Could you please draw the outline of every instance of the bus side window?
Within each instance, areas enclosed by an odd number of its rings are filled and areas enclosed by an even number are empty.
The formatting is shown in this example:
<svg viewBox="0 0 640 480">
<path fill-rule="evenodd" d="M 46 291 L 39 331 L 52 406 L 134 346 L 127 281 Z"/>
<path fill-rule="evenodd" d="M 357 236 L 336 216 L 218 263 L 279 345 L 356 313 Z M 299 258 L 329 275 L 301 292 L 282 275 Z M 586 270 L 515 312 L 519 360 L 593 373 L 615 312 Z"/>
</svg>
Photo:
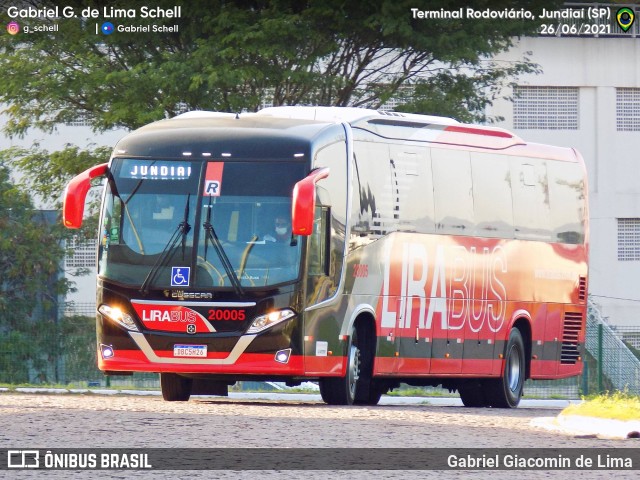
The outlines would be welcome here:
<svg viewBox="0 0 640 480">
<path fill-rule="evenodd" d="M 581 244 L 584 240 L 587 218 L 586 200 L 584 194 L 585 188 L 583 174 L 581 166 L 575 162 L 547 162 L 551 215 L 552 241 L 571 244 Z"/>
<path fill-rule="evenodd" d="M 313 232 L 309 239 L 309 249 L 308 276 L 329 276 L 328 260 L 329 234 L 328 221 L 330 212 L 328 207 L 316 206 L 313 228 Z"/>
<path fill-rule="evenodd" d="M 551 241 L 549 189 L 546 162 L 542 160 L 524 157 L 511 157 L 511 170 L 515 235 L 516 239 Z"/>
<path fill-rule="evenodd" d="M 511 169 L 508 156 L 492 153 L 481 153 L 471 152 L 473 187 L 473 199 L 476 224 L 475 235 L 483 237 L 514 238 L 514 230 Z"/>
<path fill-rule="evenodd" d="M 433 177 L 436 233 L 454 235 L 472 235 L 475 230 L 475 221 L 470 157 L 469 152 L 460 150 L 449 150 L 432 148 L 431 153 Z"/>
<path fill-rule="evenodd" d="M 101 244 L 106 250 L 110 245 L 123 243 L 122 238 L 123 219 L 122 212 L 122 200 L 119 198 L 111 199 L 104 205 L 103 218 Z"/>
</svg>

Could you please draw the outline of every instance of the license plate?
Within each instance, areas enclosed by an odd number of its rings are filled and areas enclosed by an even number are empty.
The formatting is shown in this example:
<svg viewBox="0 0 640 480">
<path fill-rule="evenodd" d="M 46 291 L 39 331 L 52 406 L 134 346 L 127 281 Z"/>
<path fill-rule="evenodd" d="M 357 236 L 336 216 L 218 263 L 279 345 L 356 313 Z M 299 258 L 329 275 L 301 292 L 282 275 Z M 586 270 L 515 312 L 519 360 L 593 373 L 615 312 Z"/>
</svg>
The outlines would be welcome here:
<svg viewBox="0 0 640 480">
<path fill-rule="evenodd" d="M 174 345 L 174 357 L 207 357 L 207 345 Z"/>
</svg>

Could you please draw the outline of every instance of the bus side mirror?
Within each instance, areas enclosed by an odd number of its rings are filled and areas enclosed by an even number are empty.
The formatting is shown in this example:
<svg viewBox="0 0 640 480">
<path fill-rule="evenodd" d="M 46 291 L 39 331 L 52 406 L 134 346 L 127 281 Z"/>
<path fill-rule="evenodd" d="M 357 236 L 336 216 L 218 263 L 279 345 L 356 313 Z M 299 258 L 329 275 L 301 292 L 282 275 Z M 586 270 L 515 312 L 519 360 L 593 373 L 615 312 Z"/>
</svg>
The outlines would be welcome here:
<svg viewBox="0 0 640 480">
<path fill-rule="evenodd" d="M 292 234 L 307 236 L 312 234 L 315 209 L 316 189 L 315 187 L 317 182 L 322 179 L 328 177 L 330 171 L 328 167 L 325 167 L 314 170 L 304 179 L 296 183 L 293 190 L 292 213 Z"/>
<path fill-rule="evenodd" d="M 108 164 L 104 163 L 90 168 L 81 173 L 72 179 L 67 186 L 64 193 L 63 216 L 63 223 L 65 227 L 75 229 L 80 228 L 82 224 L 84 212 L 84 207 L 87 193 L 91 185 L 91 179 L 104 175 L 108 168 Z"/>
</svg>

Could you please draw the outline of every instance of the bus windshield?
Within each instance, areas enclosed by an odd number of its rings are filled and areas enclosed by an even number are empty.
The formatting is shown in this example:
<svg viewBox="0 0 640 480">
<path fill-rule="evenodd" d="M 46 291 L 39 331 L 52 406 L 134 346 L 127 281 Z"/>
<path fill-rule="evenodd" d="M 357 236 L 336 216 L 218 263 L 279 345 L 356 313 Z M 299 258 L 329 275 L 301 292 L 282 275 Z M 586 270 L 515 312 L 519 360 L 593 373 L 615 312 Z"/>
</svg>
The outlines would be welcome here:
<svg viewBox="0 0 640 480">
<path fill-rule="evenodd" d="M 102 212 L 99 257 L 99 276 L 116 282 L 143 288 L 234 288 L 238 294 L 246 288 L 271 286 L 297 280 L 300 271 L 301 242 L 291 234 L 291 194 L 294 184 L 304 176 L 304 164 L 291 162 L 206 162 L 128 159 L 117 159 L 112 162 Z"/>
</svg>

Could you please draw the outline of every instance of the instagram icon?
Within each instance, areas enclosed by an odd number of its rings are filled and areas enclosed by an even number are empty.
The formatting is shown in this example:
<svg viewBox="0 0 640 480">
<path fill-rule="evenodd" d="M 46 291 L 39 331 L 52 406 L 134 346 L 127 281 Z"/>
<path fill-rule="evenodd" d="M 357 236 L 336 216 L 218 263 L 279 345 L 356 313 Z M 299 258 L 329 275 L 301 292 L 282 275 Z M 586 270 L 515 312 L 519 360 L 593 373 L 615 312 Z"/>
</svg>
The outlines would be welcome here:
<svg viewBox="0 0 640 480">
<path fill-rule="evenodd" d="M 15 35 L 19 33 L 20 29 L 20 27 L 18 23 L 14 21 L 13 21 L 7 24 L 7 32 L 11 35 Z"/>
</svg>

